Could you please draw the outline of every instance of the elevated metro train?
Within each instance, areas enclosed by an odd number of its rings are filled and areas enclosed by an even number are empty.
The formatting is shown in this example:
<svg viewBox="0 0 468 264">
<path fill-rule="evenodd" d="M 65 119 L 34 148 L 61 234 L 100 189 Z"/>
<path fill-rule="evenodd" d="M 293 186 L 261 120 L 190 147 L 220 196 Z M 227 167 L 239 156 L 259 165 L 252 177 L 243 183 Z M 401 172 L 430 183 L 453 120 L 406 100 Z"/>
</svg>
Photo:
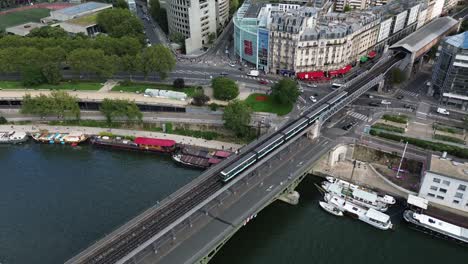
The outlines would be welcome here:
<svg viewBox="0 0 468 264">
<path fill-rule="evenodd" d="M 223 182 L 227 182 L 241 173 L 256 162 L 263 158 L 268 154 L 275 150 L 298 134 L 306 129 L 316 122 L 323 113 L 330 109 L 343 99 L 349 92 L 343 91 L 311 112 L 301 117 L 291 124 L 281 130 L 275 135 L 259 145 L 254 149 L 243 155 L 243 157 L 229 165 L 220 172 L 220 177 Z"/>
</svg>

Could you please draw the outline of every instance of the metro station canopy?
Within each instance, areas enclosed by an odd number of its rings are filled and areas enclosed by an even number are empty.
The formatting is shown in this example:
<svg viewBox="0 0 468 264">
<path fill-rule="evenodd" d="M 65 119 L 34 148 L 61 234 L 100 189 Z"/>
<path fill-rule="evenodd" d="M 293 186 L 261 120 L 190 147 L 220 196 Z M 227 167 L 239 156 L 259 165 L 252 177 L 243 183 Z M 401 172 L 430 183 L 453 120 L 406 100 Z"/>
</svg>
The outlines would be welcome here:
<svg viewBox="0 0 468 264">
<path fill-rule="evenodd" d="M 429 23 L 413 33 L 399 41 L 390 47 L 390 49 L 402 50 L 411 54 L 415 54 L 415 57 L 418 57 L 426 52 L 433 46 L 441 39 L 446 35 L 452 31 L 456 30 L 458 23 L 459 22 L 451 17 L 447 16 L 445 17 L 441 17 L 434 20 Z"/>
</svg>

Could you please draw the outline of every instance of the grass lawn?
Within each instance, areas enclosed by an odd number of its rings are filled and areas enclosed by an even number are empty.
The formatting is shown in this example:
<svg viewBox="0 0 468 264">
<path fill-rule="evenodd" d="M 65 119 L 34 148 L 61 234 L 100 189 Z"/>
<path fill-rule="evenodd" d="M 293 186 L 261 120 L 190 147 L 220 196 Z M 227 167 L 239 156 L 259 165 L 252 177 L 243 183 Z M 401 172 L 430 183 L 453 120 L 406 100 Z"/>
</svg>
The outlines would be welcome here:
<svg viewBox="0 0 468 264">
<path fill-rule="evenodd" d="M 27 10 L 1 15 L 0 16 L 0 29 L 5 29 L 5 28 L 21 24 L 28 22 L 39 22 L 41 18 L 47 17 L 50 13 L 50 9 L 40 8 L 36 8 Z"/>
<path fill-rule="evenodd" d="M 3 89 L 41 89 L 48 90 L 52 89 L 63 90 L 98 90 L 102 87 L 102 83 L 90 82 L 82 82 L 78 83 L 64 82 L 57 85 L 43 84 L 38 86 L 32 87 L 24 87 L 21 82 L 17 81 L 0 81 L 0 88 Z"/>
<path fill-rule="evenodd" d="M 263 94 L 256 93 L 249 95 L 245 100 L 245 102 L 251 107 L 253 111 L 258 112 L 266 112 L 275 113 L 281 116 L 287 114 L 291 111 L 293 106 L 291 105 L 281 105 L 273 101 L 273 100 L 270 96 Z"/>
<path fill-rule="evenodd" d="M 120 85 L 122 84 L 117 85 L 112 88 L 112 91 L 117 91 L 130 92 L 134 93 L 136 92 L 143 93 L 147 89 L 173 90 L 174 91 L 183 92 L 187 94 L 187 96 L 191 97 L 195 94 L 196 88 L 193 86 L 186 86 L 185 88 L 178 90 L 180 89 L 175 89 L 172 85 L 168 84 L 150 83 L 132 83 L 128 85 Z"/>
</svg>

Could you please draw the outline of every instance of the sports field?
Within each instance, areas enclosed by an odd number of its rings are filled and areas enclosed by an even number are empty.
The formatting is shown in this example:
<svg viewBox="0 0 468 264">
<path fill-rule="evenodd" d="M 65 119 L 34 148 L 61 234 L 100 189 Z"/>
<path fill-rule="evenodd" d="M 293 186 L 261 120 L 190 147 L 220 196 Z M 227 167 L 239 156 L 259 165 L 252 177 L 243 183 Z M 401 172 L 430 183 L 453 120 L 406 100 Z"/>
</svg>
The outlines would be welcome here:
<svg viewBox="0 0 468 264">
<path fill-rule="evenodd" d="M 4 30 L 5 28 L 21 24 L 28 22 L 39 22 L 41 18 L 43 18 L 49 16 L 50 11 L 49 9 L 41 8 L 32 8 L 34 9 L 30 9 L 11 13 L 5 14 L 0 15 L 0 29 Z"/>
</svg>

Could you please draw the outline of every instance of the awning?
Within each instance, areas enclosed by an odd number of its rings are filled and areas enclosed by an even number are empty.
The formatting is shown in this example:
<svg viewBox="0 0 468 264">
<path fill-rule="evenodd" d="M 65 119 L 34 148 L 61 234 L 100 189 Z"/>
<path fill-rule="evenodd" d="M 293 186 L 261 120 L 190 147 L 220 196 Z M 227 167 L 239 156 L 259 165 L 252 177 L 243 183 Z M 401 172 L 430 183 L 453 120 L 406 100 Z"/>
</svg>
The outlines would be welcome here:
<svg viewBox="0 0 468 264">
<path fill-rule="evenodd" d="M 346 65 L 346 66 L 340 69 L 331 71 L 328 72 L 329 76 L 332 76 L 340 74 L 345 74 L 351 70 L 352 68 L 352 66 L 350 65 Z"/>
<path fill-rule="evenodd" d="M 363 56 L 361 57 L 360 58 L 360 62 L 364 62 L 368 61 L 368 57 L 367 56 Z"/>
<path fill-rule="evenodd" d="M 305 72 L 297 73 L 297 78 L 302 79 L 320 79 L 324 77 L 325 76 L 323 71 L 316 71 L 314 72 Z"/>
<path fill-rule="evenodd" d="M 371 51 L 372 52 L 369 52 L 368 56 L 369 58 L 373 58 L 378 54 L 374 51 Z"/>
</svg>

